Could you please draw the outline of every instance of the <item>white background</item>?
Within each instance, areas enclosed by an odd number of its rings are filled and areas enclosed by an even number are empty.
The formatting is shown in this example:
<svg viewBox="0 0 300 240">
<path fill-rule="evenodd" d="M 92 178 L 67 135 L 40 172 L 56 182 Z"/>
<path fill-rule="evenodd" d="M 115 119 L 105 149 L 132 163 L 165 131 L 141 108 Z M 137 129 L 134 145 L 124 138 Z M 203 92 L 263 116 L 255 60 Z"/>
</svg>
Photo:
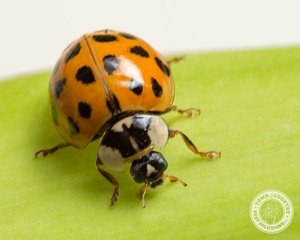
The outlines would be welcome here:
<svg viewBox="0 0 300 240">
<path fill-rule="evenodd" d="M 18 0 L 0 0 L 0 28 L 1 32 L 0 57 L 0 79 L 13 75 L 52 67 L 60 54 L 67 44 L 84 33 L 100 29 L 112 29 L 126 31 L 141 37 L 162 53 L 219 50 L 217 49 L 247 48 L 271 46 L 293 45 L 300 44 L 300 0 L 253 0 L 249 1 L 237 0 L 138 0 L 84 0 L 80 1 L 62 0 Z"/>
</svg>

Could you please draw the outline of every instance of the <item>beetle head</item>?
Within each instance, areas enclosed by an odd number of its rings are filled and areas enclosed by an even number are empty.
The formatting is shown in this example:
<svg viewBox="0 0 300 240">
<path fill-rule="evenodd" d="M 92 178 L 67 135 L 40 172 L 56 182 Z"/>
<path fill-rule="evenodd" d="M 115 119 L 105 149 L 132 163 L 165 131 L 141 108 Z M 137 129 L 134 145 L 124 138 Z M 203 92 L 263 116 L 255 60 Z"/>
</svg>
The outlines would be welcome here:
<svg viewBox="0 0 300 240">
<path fill-rule="evenodd" d="M 148 184 L 151 188 L 155 188 L 163 183 L 163 175 L 165 170 L 167 169 L 168 165 L 161 153 L 155 151 L 151 151 L 146 155 L 142 156 L 140 159 L 136 160 L 133 161 L 130 170 L 130 172 L 134 180 L 138 183 L 144 183 Z"/>
</svg>

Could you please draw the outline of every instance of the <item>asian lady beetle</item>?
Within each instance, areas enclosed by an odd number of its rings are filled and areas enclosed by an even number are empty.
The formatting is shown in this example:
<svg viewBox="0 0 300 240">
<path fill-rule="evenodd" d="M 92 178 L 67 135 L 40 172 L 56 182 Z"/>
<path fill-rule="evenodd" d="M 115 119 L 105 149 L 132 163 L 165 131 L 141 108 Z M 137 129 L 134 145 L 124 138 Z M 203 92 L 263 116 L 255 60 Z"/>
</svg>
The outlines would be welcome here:
<svg viewBox="0 0 300 240">
<path fill-rule="evenodd" d="M 131 163 L 131 175 L 136 182 L 143 183 L 142 198 L 142 204 L 145 208 L 145 195 L 148 188 L 154 188 L 162 183 L 167 178 L 172 182 L 180 181 L 185 187 L 186 184 L 177 178 L 164 173 L 168 165 L 162 154 L 154 150 L 154 148 L 163 148 L 166 144 L 168 139 L 176 135 L 180 135 L 190 150 L 202 157 L 211 159 L 220 157 L 220 153 L 215 151 L 205 152 L 200 152 L 187 136 L 180 131 L 170 129 L 164 120 L 159 116 L 172 110 L 184 114 L 191 115 L 199 110 L 193 109 L 181 110 L 172 105 L 174 97 L 174 83 L 169 65 L 172 60 L 167 61 L 147 43 L 131 34 L 109 30 L 103 30 L 87 34 L 72 43 L 65 49 L 54 68 L 49 89 L 53 120 L 56 128 L 66 142 L 49 149 L 44 149 L 37 152 L 36 156 L 45 156 L 67 146 L 72 146 L 78 148 L 85 148 L 90 142 L 102 137 L 96 164 L 98 170 L 115 188 L 111 200 L 111 206 L 116 202 L 119 194 L 119 182 L 106 170 L 122 171 L 125 163 Z"/>
</svg>

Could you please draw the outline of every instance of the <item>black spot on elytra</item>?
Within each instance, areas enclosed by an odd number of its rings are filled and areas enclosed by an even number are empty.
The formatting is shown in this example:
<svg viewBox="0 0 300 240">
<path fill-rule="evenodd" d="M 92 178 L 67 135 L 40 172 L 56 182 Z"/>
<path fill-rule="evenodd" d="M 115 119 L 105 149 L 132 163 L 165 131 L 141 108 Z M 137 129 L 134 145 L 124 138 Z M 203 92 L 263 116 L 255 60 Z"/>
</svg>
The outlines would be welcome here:
<svg viewBox="0 0 300 240">
<path fill-rule="evenodd" d="M 154 94 L 156 97 L 160 97 L 162 95 L 163 91 L 162 87 L 160 86 L 156 79 L 152 78 L 151 79 L 152 89 Z"/>
<path fill-rule="evenodd" d="M 117 111 L 121 111 L 120 105 L 119 101 L 115 95 L 113 95 L 113 101 L 115 105 L 115 108 L 119 110 Z"/>
<path fill-rule="evenodd" d="M 136 37 L 132 35 L 127 33 L 122 32 L 118 34 L 120 34 L 120 35 L 127 39 L 136 39 Z"/>
<path fill-rule="evenodd" d="M 66 81 L 66 79 L 63 79 L 59 80 L 55 83 L 54 88 L 54 93 L 56 98 L 59 98 L 61 94 L 62 90 L 63 91 Z"/>
<path fill-rule="evenodd" d="M 120 63 L 117 57 L 113 55 L 105 55 L 107 56 L 103 57 L 104 67 L 105 71 L 110 75 L 118 68 Z"/>
<path fill-rule="evenodd" d="M 91 115 L 91 111 L 92 111 L 91 107 L 88 103 L 84 102 L 82 102 L 82 101 L 78 103 L 78 111 L 81 117 L 84 118 L 89 119 Z"/>
<path fill-rule="evenodd" d="M 170 76 L 170 70 L 168 66 L 162 62 L 160 58 L 156 57 L 155 58 L 156 63 L 161 70 L 168 76 Z"/>
<path fill-rule="evenodd" d="M 81 47 L 80 43 L 79 43 L 75 45 L 66 55 L 64 60 L 65 62 L 66 63 L 73 58 L 78 55 L 81 49 Z"/>
<path fill-rule="evenodd" d="M 132 53 L 136 55 L 138 55 L 142 57 L 147 58 L 149 57 L 149 54 L 143 47 L 139 46 L 135 46 L 131 48 L 130 51 Z"/>
<path fill-rule="evenodd" d="M 96 42 L 100 42 L 104 43 L 105 42 L 109 42 L 116 41 L 117 39 L 117 37 L 113 35 L 105 34 L 107 35 L 100 34 L 102 35 L 94 35 L 93 38 Z"/>
<path fill-rule="evenodd" d="M 120 104 L 119 101 L 115 95 L 113 93 L 112 97 L 113 95 L 113 99 L 110 101 L 108 98 L 106 101 L 106 105 L 111 113 L 113 114 L 111 115 L 115 115 L 121 112 Z"/>
<path fill-rule="evenodd" d="M 68 123 L 70 131 L 72 135 L 78 134 L 80 130 L 79 127 L 72 117 L 68 117 Z"/>
<path fill-rule="evenodd" d="M 81 82 L 85 84 L 89 84 L 95 81 L 95 78 L 91 68 L 87 66 L 82 66 L 84 67 L 79 68 L 76 74 L 76 79 Z"/>
<path fill-rule="evenodd" d="M 114 115 L 114 108 L 109 100 L 107 98 L 106 103 L 106 105 L 110 112 Z"/>
<path fill-rule="evenodd" d="M 143 90 L 143 83 L 139 81 L 138 81 L 135 79 L 131 79 L 129 86 L 129 89 L 137 95 L 141 95 L 141 94 Z"/>
</svg>

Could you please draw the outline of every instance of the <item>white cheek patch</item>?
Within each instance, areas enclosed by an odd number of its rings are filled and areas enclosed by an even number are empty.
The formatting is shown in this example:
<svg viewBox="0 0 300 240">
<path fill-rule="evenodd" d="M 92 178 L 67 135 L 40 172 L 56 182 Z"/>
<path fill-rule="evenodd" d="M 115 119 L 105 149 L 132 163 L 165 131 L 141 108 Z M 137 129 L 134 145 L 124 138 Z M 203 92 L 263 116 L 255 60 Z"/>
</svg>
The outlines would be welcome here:
<svg viewBox="0 0 300 240">
<path fill-rule="evenodd" d="M 147 172 L 146 176 L 149 177 L 152 173 L 156 173 L 157 171 L 152 165 L 148 164 L 147 165 Z"/>
<path fill-rule="evenodd" d="M 123 132 L 124 128 L 123 130 L 123 126 L 124 124 L 127 128 L 131 128 L 130 127 L 133 122 L 133 117 L 127 117 L 123 119 L 115 124 L 111 129 L 112 130 L 115 132 Z"/>
<path fill-rule="evenodd" d="M 133 148 L 136 152 L 139 152 L 140 151 L 138 146 L 135 140 L 131 137 L 129 137 L 130 142 Z"/>
<path fill-rule="evenodd" d="M 167 142 L 169 137 L 169 133 L 167 125 L 163 119 L 157 116 L 152 116 L 151 119 L 151 123 L 148 130 L 148 134 L 151 140 L 152 145 L 159 148 L 163 148 L 165 146 Z"/>
<path fill-rule="evenodd" d="M 101 145 L 98 151 L 98 156 L 101 161 L 105 167 L 106 167 L 110 170 L 120 172 L 124 170 L 124 168 L 125 158 L 123 158 L 119 151 L 110 147 L 109 147 L 102 145 Z"/>
</svg>

